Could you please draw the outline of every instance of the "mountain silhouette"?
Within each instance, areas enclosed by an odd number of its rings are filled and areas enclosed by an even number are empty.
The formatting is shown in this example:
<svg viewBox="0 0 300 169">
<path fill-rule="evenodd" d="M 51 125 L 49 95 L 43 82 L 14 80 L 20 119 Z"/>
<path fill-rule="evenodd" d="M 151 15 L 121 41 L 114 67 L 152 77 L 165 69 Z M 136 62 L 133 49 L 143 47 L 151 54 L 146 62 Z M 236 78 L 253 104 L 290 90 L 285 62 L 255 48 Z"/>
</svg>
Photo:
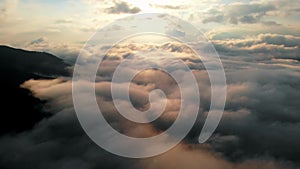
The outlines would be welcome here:
<svg viewBox="0 0 300 169">
<path fill-rule="evenodd" d="M 6 46 L 0 46 L 0 73 L 1 81 L 0 85 L 1 89 L 1 106 L 0 131 L 0 135 L 7 134 L 11 134 L 24 131 L 31 128 L 42 119 L 50 116 L 50 114 L 42 111 L 43 101 L 33 97 L 30 91 L 19 87 L 25 81 L 31 79 L 48 79 L 55 78 L 59 76 L 70 76 L 70 72 L 67 67 L 71 67 L 61 59 L 53 55 L 43 52 L 27 51 Z"/>
</svg>

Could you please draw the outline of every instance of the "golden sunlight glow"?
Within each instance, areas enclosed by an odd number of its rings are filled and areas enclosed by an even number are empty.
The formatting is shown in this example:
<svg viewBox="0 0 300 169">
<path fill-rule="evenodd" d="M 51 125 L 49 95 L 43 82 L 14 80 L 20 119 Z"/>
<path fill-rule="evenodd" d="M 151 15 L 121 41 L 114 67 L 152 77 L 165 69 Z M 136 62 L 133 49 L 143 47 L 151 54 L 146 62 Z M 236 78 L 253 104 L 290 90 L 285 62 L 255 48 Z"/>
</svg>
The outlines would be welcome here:
<svg viewBox="0 0 300 169">
<path fill-rule="evenodd" d="M 133 5 L 134 6 L 139 7 L 142 11 L 143 12 L 149 13 L 153 12 L 157 12 L 159 10 L 156 8 L 152 7 L 152 5 L 169 5 L 175 2 L 174 1 L 174 0 L 173 1 L 169 0 L 149 0 L 145 1 L 137 0 L 124 0 L 127 2 Z"/>
</svg>

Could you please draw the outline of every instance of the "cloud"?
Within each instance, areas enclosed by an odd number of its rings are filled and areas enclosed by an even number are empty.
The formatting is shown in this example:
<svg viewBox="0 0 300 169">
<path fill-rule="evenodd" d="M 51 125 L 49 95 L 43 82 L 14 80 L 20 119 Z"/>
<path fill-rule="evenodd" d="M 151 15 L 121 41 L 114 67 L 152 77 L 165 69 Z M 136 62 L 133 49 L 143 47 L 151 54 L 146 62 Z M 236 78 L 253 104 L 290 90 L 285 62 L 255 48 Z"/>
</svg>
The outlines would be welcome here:
<svg viewBox="0 0 300 169">
<path fill-rule="evenodd" d="M 228 94 L 224 116 L 215 134 L 206 144 L 195 144 L 210 105 L 210 82 L 206 71 L 196 66 L 193 72 L 198 83 L 201 99 L 200 109 L 196 124 L 184 141 L 173 149 L 159 156 L 140 160 L 117 157 L 96 146 L 85 134 L 78 122 L 73 108 L 71 83 L 70 79 L 36 80 L 28 80 L 21 86 L 32 91 L 34 96 L 43 100 L 47 100 L 46 110 L 52 112 L 53 116 L 40 122 L 33 130 L 11 136 L 6 136 L 0 139 L 0 166 L 4 168 L 21 168 L 28 168 L 33 166 L 37 168 L 64 168 L 68 167 L 85 168 L 137 168 L 179 168 L 188 167 L 192 169 L 201 167 L 214 169 L 223 168 L 233 169 L 238 168 L 256 168 L 281 169 L 296 168 L 300 151 L 297 145 L 299 141 L 299 125 L 300 117 L 298 112 L 300 108 L 298 102 L 300 94 L 299 90 L 300 82 L 299 72 L 274 65 L 268 66 L 262 65 L 258 62 L 245 62 L 241 59 L 234 62 L 229 57 L 224 57 L 224 63 L 228 86 Z M 110 87 L 112 73 L 118 64 L 130 56 L 134 56 L 138 50 L 144 50 L 150 48 L 155 48 L 172 52 L 189 64 L 201 64 L 200 60 L 195 58 L 189 49 L 179 44 L 174 43 L 156 44 L 133 44 L 117 45 L 112 48 L 99 68 L 95 88 L 95 93 L 102 112 L 108 122 L 114 128 L 124 134 L 135 137 L 147 137 L 156 135 L 170 126 L 177 116 L 180 100 L 180 94 L 174 80 L 165 73 L 158 70 L 146 70 L 137 75 L 131 83 L 130 95 L 132 104 L 138 109 L 143 109 L 149 106 L 148 96 L 150 91 L 158 88 L 165 91 L 168 101 L 166 109 L 162 117 L 156 122 L 144 125 L 133 123 L 121 116 L 117 111 L 111 99 Z M 241 39 L 233 40 L 233 45 L 238 47 L 251 46 L 263 43 L 292 47 L 298 44 L 298 38 L 293 36 L 263 34 L 246 40 Z M 124 84 L 118 82 L 119 100 L 123 100 Z M 293 60 L 278 60 L 286 65 L 295 64 Z M 39 44 L 45 42 L 44 37 L 32 42 Z M 84 90 L 85 85 L 90 85 L 90 82 L 79 82 Z M 162 57 L 157 64 L 166 64 Z M 279 61 L 270 59 L 271 64 Z M 148 149 L 144 146 L 143 151 Z M 136 63 L 141 63 L 139 59 Z M 224 40 L 223 43 L 230 40 Z"/>
<path fill-rule="evenodd" d="M 295 16 L 299 16 L 299 11 L 298 9 L 300 4 L 299 1 L 287 0 L 275 0 L 270 2 L 277 6 L 278 10 L 270 12 L 270 13 L 272 16 L 281 17 Z"/>
<path fill-rule="evenodd" d="M 60 24 L 67 24 L 72 23 L 74 22 L 70 19 L 59 19 L 55 21 L 55 23 Z"/>
<path fill-rule="evenodd" d="M 92 32 L 93 33 L 97 31 L 97 29 L 92 27 L 82 27 L 80 30 L 83 32 Z"/>
<path fill-rule="evenodd" d="M 111 76 L 116 66 L 127 57 L 133 55 L 137 49 L 146 49 L 151 47 L 165 50 L 175 53 L 193 70 L 198 82 L 201 93 L 201 113 L 195 127 L 181 145 L 161 156 L 143 160 L 124 159 L 110 154 L 99 148 L 86 136 L 78 123 L 72 104 L 70 79 L 40 80 L 29 80 L 21 86 L 30 89 L 35 97 L 47 101 L 45 111 L 50 111 L 53 116 L 40 122 L 33 130 L 0 138 L 0 168 L 145 168 L 181 168 L 185 167 L 194 168 L 294 168 L 299 167 L 300 150 L 298 145 L 300 132 L 299 120 L 299 68 L 299 36 L 275 33 L 263 33 L 255 35 L 244 36 L 249 33 L 242 30 L 239 36 L 230 32 L 213 38 L 213 42 L 221 56 L 224 63 L 228 84 L 228 92 L 226 108 L 222 121 L 215 134 L 206 145 L 200 146 L 193 144 L 196 140 L 210 105 L 210 95 L 209 80 L 201 62 L 197 59 L 181 45 L 168 43 L 162 46 L 152 45 L 145 46 L 137 44 L 130 46 L 121 46 L 117 49 L 112 49 L 99 69 L 97 78 L 96 91 L 99 103 L 103 105 L 102 109 L 111 125 L 122 132 L 132 136 L 150 136 L 155 135 L 170 126 L 176 117 L 178 108 L 178 92 L 172 80 L 161 72 L 151 70 L 142 73 L 133 80 L 131 93 L 132 102 L 136 107 L 142 109 L 148 106 L 148 93 L 150 89 L 161 88 L 168 93 L 169 98 L 166 112 L 158 122 L 145 126 L 138 126 L 127 121 L 120 117 L 112 104 L 109 92 Z M 295 25 L 290 20 L 299 14 L 299 1 L 291 0 L 276 0 L 251 3 L 235 3 L 217 6 L 204 15 L 203 23 L 255 24 L 272 25 L 263 32 L 274 32 L 280 22 Z M 26 43 L 26 49 L 50 52 L 70 61 L 74 62 L 80 48 L 71 45 L 56 43 L 45 37 L 39 37 Z M 108 14 L 138 13 L 142 10 L 135 7 L 124 1 L 114 1 L 113 6 L 107 2 L 99 5 Z M 1 21 L 13 16 L 18 1 L 5 1 L 3 6 L 0 10 L 0 17 Z M 186 7 L 172 4 L 166 5 L 157 5 L 153 4 L 152 7 L 168 9 L 174 11 Z M 58 24 L 71 23 L 70 20 L 58 19 L 50 22 Z M 94 30 L 86 26 L 80 30 L 89 32 Z M 175 30 L 174 34 L 185 34 Z M 45 22 L 49 19 L 42 17 Z M 279 19 L 283 16 L 288 19 Z"/>
<path fill-rule="evenodd" d="M 187 8 L 184 6 L 178 6 L 180 5 L 176 6 L 172 5 L 167 5 L 153 4 L 149 4 L 150 6 L 156 8 L 171 9 L 172 10 L 183 9 Z"/>
<path fill-rule="evenodd" d="M 76 60 L 80 50 L 80 46 L 71 45 L 67 45 L 67 44 L 51 42 L 47 37 L 40 37 L 38 38 L 33 40 L 27 43 L 24 47 L 25 49 L 39 51 L 51 53 L 63 59 L 68 62 L 73 63 L 71 64 L 75 63 Z"/>
<path fill-rule="evenodd" d="M 283 165 L 289 161 L 297 162 L 295 154 L 299 154 L 297 147 L 297 143 L 300 139 L 298 131 L 300 117 L 297 110 L 300 108 L 297 103 L 300 93 L 298 93 L 300 84 L 298 54 L 294 53 L 295 51 L 288 49 L 297 49 L 298 45 L 299 37 L 290 35 L 270 34 L 260 34 L 256 36 L 246 37 L 243 39 L 222 39 L 220 42 L 224 43 L 224 47 L 241 49 L 231 53 L 236 54 L 236 59 L 231 56 L 223 56 L 227 50 L 221 51 L 223 62 L 225 68 L 228 86 L 228 91 L 226 107 L 223 119 L 216 133 L 217 137 L 211 140 L 210 144 L 215 151 L 220 152 L 226 157 L 235 161 L 243 161 L 260 156 L 262 161 L 276 159 L 285 159 L 287 162 L 282 162 Z M 199 88 L 201 95 L 201 111 L 207 112 L 210 104 L 209 79 L 202 69 L 196 69 L 194 73 L 199 84 Z M 171 52 L 185 54 L 181 56 L 188 57 L 193 64 L 199 62 L 189 57 L 189 52 L 182 46 L 178 44 L 161 44 L 162 48 Z M 199 117 L 197 126 L 190 134 L 187 139 L 188 142 L 196 140 L 199 133 L 205 117 L 205 113 Z M 156 127 L 160 129 L 165 129 L 164 125 L 168 124 L 170 119 L 174 118 L 174 113 L 158 122 Z M 167 79 L 156 74 L 156 79 Z M 152 79 L 146 73 L 144 79 Z M 142 84 L 143 78 L 137 83 Z M 137 47 L 128 47 L 137 50 Z M 124 51 L 124 46 L 119 50 Z M 285 133 L 283 138 L 281 133 Z M 114 51 L 116 56 L 118 52 Z M 167 84 L 165 81 L 161 83 Z"/>
<path fill-rule="evenodd" d="M 0 10 L 0 20 L 4 22 L 6 20 L 9 18 L 14 16 L 16 8 L 17 8 L 19 1 L 17 0 L 5 0 L 2 2 L 0 2 L 1 7 Z"/>
<path fill-rule="evenodd" d="M 262 168 L 270 169 L 291 168 L 283 163 L 268 160 L 264 159 L 253 159 L 238 163 L 232 163 L 227 161 L 223 159 L 217 154 L 212 154 L 203 147 L 195 146 L 190 147 L 185 145 L 180 145 L 166 153 L 157 157 L 151 158 L 151 160 L 141 160 L 142 167 L 147 169 L 154 168 L 166 168 L 179 169 L 188 167 L 191 169 L 203 168 L 216 169 L 223 168 L 230 169 L 239 168 L 243 169 Z"/>
<path fill-rule="evenodd" d="M 130 7 L 130 6 L 127 2 L 119 1 L 114 1 L 114 6 L 107 8 L 106 8 L 105 12 L 113 14 L 127 13 L 131 13 L 132 14 L 137 13 L 141 11 L 141 9 L 137 7 Z"/>
<path fill-rule="evenodd" d="M 269 60 L 274 58 L 281 59 L 289 59 L 300 60 L 299 52 L 300 50 L 299 46 L 300 42 L 300 37 L 290 35 L 272 34 L 269 33 L 265 34 L 260 34 L 256 36 L 245 37 L 243 38 L 230 39 L 212 40 L 218 52 L 227 55 L 231 55 L 248 57 L 249 59 L 253 58 L 255 60 Z"/>
<path fill-rule="evenodd" d="M 33 91 L 35 96 L 49 101 L 50 110 L 56 113 L 50 118 L 44 120 L 32 130 L 15 136 L 8 136 L 0 139 L 1 146 L 0 153 L 3 157 L 0 162 L 0 166 L 4 167 L 21 168 L 28 168 L 33 166 L 36 168 L 63 168 L 67 167 L 88 168 L 97 168 L 101 167 L 110 168 L 128 168 L 128 166 L 135 168 L 180 168 L 188 166 L 192 169 L 202 167 L 214 169 L 223 168 L 233 169 L 236 168 L 251 168 L 284 169 L 292 168 L 288 163 L 270 158 L 248 158 L 240 162 L 231 162 L 225 159 L 219 154 L 214 152 L 210 149 L 210 145 L 197 145 L 184 143 L 180 144 L 173 149 L 159 156 L 140 160 L 123 158 L 115 156 L 97 147 L 84 133 L 79 124 L 72 106 L 71 91 L 71 83 L 60 79 L 54 80 L 31 80 L 24 83 L 23 87 L 27 87 Z M 120 119 L 115 115 L 116 111 L 112 107 L 109 100 L 99 100 L 102 104 L 101 110 L 107 115 L 109 123 L 116 128 L 121 127 L 126 134 L 133 136 L 147 136 L 155 134 L 155 130 L 148 126 L 133 127 L 128 123 Z M 239 139 L 234 136 L 228 136 L 226 137 L 217 137 L 211 145 L 216 146 L 216 141 L 221 148 L 229 144 L 233 141 L 239 143 Z M 103 87 L 101 83 L 97 83 L 96 88 L 98 97 L 102 96 L 107 97 L 107 89 Z"/>
<path fill-rule="evenodd" d="M 267 15 L 268 12 L 276 10 L 276 7 L 270 3 L 271 4 L 263 3 L 234 3 L 226 5 L 217 8 L 217 9 L 214 8 L 208 11 L 207 15 L 202 21 L 203 23 L 216 22 L 221 23 L 240 24 L 238 23 L 245 24 L 251 24 L 261 22 L 262 18 Z"/>
<path fill-rule="evenodd" d="M 5 18 L 5 15 L 6 9 L 2 8 L 0 10 L 0 19 L 2 22 Z"/>
<path fill-rule="evenodd" d="M 296 155 L 300 153 L 299 149 L 295 146 L 296 142 L 300 140 L 299 133 L 299 123 L 300 117 L 298 113 L 299 106 L 296 102 L 299 98 L 299 87 L 296 86 L 300 84 L 299 77 L 299 71 L 277 67 L 270 67 L 254 65 L 248 65 L 248 68 L 238 69 L 234 69 L 226 73 L 227 77 L 228 89 L 227 102 L 223 118 L 219 126 L 218 131 L 221 137 L 212 140 L 211 144 L 217 151 L 221 151 L 228 157 L 234 160 L 240 160 L 255 156 L 258 154 L 266 154 L 269 156 L 280 157 L 297 162 Z M 227 135 L 232 135 L 233 140 L 227 140 L 225 144 L 222 137 Z"/>
</svg>

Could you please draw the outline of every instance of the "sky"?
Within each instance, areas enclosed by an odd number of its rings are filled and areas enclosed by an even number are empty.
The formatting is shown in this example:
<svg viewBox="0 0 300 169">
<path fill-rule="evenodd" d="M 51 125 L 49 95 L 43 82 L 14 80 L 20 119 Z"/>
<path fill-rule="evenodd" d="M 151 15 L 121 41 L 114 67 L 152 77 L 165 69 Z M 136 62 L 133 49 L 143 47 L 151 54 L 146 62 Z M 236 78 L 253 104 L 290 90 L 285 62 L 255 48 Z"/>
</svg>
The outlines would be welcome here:
<svg viewBox="0 0 300 169">
<path fill-rule="evenodd" d="M 1 38 L 0 43 L 13 46 L 25 48 L 34 48 L 29 44 L 39 39 L 46 41 L 50 45 L 42 47 L 40 50 L 46 50 L 55 51 L 54 46 L 57 50 L 62 46 L 68 46 L 71 50 L 82 47 L 85 42 L 90 38 L 97 29 L 102 27 L 118 18 L 121 18 L 134 13 L 143 13 L 156 12 L 167 13 L 181 18 L 190 22 L 207 35 L 209 39 L 221 38 L 230 32 L 229 38 L 243 38 L 246 36 L 254 36 L 263 33 L 283 34 L 286 35 L 299 36 L 299 2 L 292 0 L 267 0 L 255 1 L 245 0 L 241 1 L 223 0 L 219 0 L 205 1 L 207 0 L 167 1 L 151 0 L 146 2 L 135 0 L 114 1 L 100 0 L 68 0 L 58 1 L 42 0 L 38 1 L 34 0 L 3 0 L 0 2 Z"/>
<path fill-rule="evenodd" d="M 300 94 L 300 1 L 294 0 L 176 0 L 151 0 L 147 1 L 131 0 L 0 0 L 0 44 L 35 51 L 49 52 L 71 64 L 71 71 L 74 67 L 72 66 L 79 55 L 78 65 L 87 65 L 82 74 L 93 70 L 88 67 L 97 64 L 96 77 L 94 81 L 72 81 L 72 77 L 64 76 L 39 79 L 31 79 L 23 82 L 19 87 L 31 91 L 33 96 L 46 102 L 42 110 L 52 115 L 36 123 L 34 127 L 23 132 L 0 136 L 0 168 L 80 168 L 84 169 L 103 168 L 142 168 L 149 169 L 154 168 L 179 169 L 183 168 L 234 169 L 250 169 L 254 168 L 271 169 L 296 169 L 300 167 L 300 112 L 299 98 Z M 172 62 L 162 51 L 181 59 L 192 72 L 200 93 L 200 100 L 198 114 L 194 126 L 180 144 L 163 154 L 145 159 L 132 159 L 114 155 L 100 148 L 88 137 L 79 123 L 74 108 L 72 94 L 72 84 L 78 87 L 79 94 L 85 96 L 86 86 L 94 85 L 96 100 L 106 120 L 115 130 L 132 137 L 148 137 L 160 134 L 171 126 L 178 115 L 181 96 L 175 81 L 163 71 L 152 69 L 142 71 L 126 84 L 122 78 L 113 82 L 113 75 L 118 65 L 127 60 L 132 61 L 134 65 L 149 66 L 170 66 L 173 73 L 181 75 L 179 81 L 185 81 L 186 73 L 176 62 Z M 119 28 L 133 28 L 148 29 L 136 22 L 128 26 L 126 21 L 114 21 L 134 14 L 149 13 L 166 13 L 179 18 L 195 26 L 214 46 L 223 64 L 227 85 L 227 92 L 224 112 L 219 125 L 211 137 L 203 144 L 198 144 L 198 138 L 209 111 L 212 95 L 211 82 L 204 61 L 210 53 L 206 42 L 199 46 L 199 50 L 203 49 L 203 57 L 198 58 L 192 50 L 174 39 L 143 36 L 130 37 L 114 46 L 105 46 L 105 42 L 112 42 L 122 33 L 129 33 Z M 166 106 L 160 118 L 148 124 L 136 124 L 121 116 L 115 107 L 111 90 L 113 84 L 119 92 L 117 99 L 125 110 L 133 110 L 126 107 L 131 103 L 138 111 L 154 107 L 163 100 L 154 94 L 154 105 L 150 104 L 149 96 L 152 90 L 159 89 L 165 93 Z M 181 24 L 171 27 L 164 21 L 164 25 L 153 22 L 155 26 L 167 30 L 167 34 L 174 34 L 179 37 L 192 37 L 190 32 L 179 29 Z M 113 22 L 118 24 L 108 26 L 106 37 L 95 42 L 102 42 L 101 46 L 94 45 L 92 37 L 96 31 Z M 126 77 L 138 67 L 128 66 L 121 73 L 121 77 Z M 129 86 L 131 101 L 124 99 L 123 91 Z M 125 143 L 120 141 L 115 144 L 124 149 L 134 151 Z M 95 61 L 103 51 L 107 52 L 99 66 Z M 134 150 L 148 151 L 153 148 L 147 144 Z M 196 92 L 190 88 L 184 88 L 188 94 L 187 99 Z M 82 99 L 89 113 L 91 106 L 87 99 Z M 186 122 L 190 122 L 192 115 L 187 112 L 184 117 Z M 156 52 L 154 56 L 148 57 L 146 52 L 152 52 Z M 177 137 L 176 133 L 168 133 L 173 137 Z M 108 132 L 103 136 L 112 134 Z"/>
</svg>

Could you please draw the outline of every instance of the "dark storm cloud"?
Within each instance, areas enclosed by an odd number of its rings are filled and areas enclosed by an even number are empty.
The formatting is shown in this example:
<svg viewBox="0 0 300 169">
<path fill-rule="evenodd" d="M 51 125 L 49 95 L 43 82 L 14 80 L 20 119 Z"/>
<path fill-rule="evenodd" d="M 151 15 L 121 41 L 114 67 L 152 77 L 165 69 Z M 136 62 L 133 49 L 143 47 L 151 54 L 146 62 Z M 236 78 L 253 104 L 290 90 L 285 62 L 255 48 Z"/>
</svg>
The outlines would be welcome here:
<svg viewBox="0 0 300 169">
<path fill-rule="evenodd" d="M 113 14 L 127 13 L 131 13 L 132 14 L 137 13 L 141 11 L 141 9 L 137 7 L 131 7 L 127 2 L 119 1 L 114 1 L 114 6 L 111 7 L 106 9 L 105 12 Z"/>
</svg>

